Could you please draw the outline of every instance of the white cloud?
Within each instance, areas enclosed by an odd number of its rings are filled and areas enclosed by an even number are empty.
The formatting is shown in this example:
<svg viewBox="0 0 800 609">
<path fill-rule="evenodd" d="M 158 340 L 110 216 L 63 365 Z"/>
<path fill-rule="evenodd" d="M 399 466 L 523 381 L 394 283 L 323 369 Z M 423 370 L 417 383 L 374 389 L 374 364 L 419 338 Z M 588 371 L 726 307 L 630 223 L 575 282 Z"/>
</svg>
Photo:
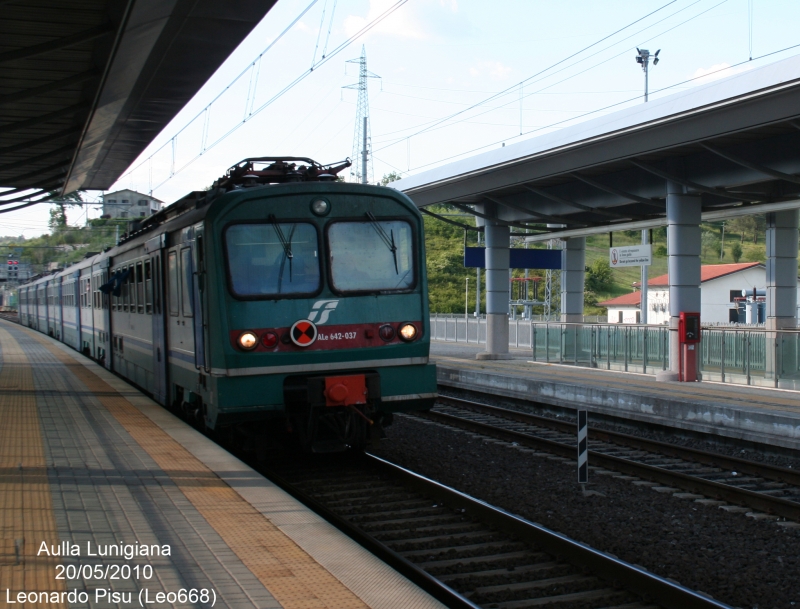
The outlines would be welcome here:
<svg viewBox="0 0 800 609">
<path fill-rule="evenodd" d="M 719 63 L 706 68 L 700 67 L 693 73 L 692 78 L 697 79 L 697 84 L 703 84 L 727 77 L 749 70 L 751 66 L 747 65 L 740 66 L 734 69 L 729 69 L 732 67 L 727 63 Z"/>
<path fill-rule="evenodd" d="M 453 13 L 458 12 L 458 5 L 457 0 L 440 0 L 440 5 L 446 8 L 448 8 L 448 6 Z"/>
<path fill-rule="evenodd" d="M 509 67 L 498 61 L 483 61 L 469 68 L 469 72 L 471 76 L 476 77 L 488 75 L 493 80 L 504 80 L 510 75 L 513 70 Z"/>
<path fill-rule="evenodd" d="M 401 7 L 382 21 L 372 29 L 369 33 L 378 33 L 384 36 L 393 36 L 403 38 L 422 39 L 427 37 L 421 22 L 405 7 Z M 344 23 L 345 32 L 348 38 L 355 34 L 368 24 L 378 17 L 393 5 L 396 0 L 370 0 L 370 6 L 366 17 L 355 15 L 350 15 L 345 18 Z"/>
</svg>

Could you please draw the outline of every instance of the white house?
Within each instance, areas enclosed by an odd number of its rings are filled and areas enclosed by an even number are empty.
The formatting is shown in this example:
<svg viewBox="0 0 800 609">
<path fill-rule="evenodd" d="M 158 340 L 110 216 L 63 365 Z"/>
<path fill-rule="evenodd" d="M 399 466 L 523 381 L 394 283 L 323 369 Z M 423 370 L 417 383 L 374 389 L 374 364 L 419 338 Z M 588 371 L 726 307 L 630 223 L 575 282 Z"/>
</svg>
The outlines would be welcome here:
<svg viewBox="0 0 800 609">
<path fill-rule="evenodd" d="M 151 215 L 160 209 L 162 202 L 154 197 L 135 191 L 126 189 L 109 193 L 103 194 L 103 218 L 124 219 L 132 219 L 144 217 Z"/>
<path fill-rule="evenodd" d="M 730 310 L 734 308 L 734 297 L 742 297 L 742 290 L 764 289 L 766 285 L 766 268 L 763 263 L 752 262 L 733 264 L 707 265 L 701 266 L 701 319 L 703 323 L 728 323 L 730 319 Z M 669 322 L 669 288 L 668 275 L 665 274 L 648 280 L 648 324 L 664 324 Z M 608 323 L 640 323 L 640 313 L 641 291 L 636 291 L 599 303 L 599 306 L 608 308 Z M 800 303 L 800 288 L 798 288 L 798 303 Z M 634 287 L 641 287 L 638 282 Z"/>
</svg>

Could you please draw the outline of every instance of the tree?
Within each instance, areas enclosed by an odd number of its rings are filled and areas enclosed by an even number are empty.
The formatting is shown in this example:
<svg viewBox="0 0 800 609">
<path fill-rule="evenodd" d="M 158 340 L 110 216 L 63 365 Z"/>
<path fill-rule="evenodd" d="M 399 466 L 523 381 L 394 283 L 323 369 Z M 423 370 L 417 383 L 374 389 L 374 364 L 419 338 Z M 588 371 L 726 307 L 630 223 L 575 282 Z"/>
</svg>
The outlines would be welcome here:
<svg viewBox="0 0 800 609">
<path fill-rule="evenodd" d="M 735 243 L 731 249 L 731 253 L 734 263 L 738 263 L 741 258 L 743 251 L 740 243 Z"/>
<path fill-rule="evenodd" d="M 402 175 L 397 172 L 393 171 L 387 174 L 384 174 L 380 181 L 380 185 L 385 186 L 392 182 L 402 179 Z"/>
<path fill-rule="evenodd" d="M 83 201 L 82 195 L 82 191 L 75 191 L 62 196 L 56 191 L 50 191 L 48 198 L 58 200 L 54 204 L 50 211 L 50 217 L 48 224 L 51 234 L 62 232 L 67 228 L 66 207 L 78 204 Z"/>
<path fill-rule="evenodd" d="M 602 258 L 593 262 L 586 273 L 585 282 L 585 286 L 586 290 L 596 293 L 607 293 L 613 286 L 613 274 L 608 261 Z"/>
</svg>

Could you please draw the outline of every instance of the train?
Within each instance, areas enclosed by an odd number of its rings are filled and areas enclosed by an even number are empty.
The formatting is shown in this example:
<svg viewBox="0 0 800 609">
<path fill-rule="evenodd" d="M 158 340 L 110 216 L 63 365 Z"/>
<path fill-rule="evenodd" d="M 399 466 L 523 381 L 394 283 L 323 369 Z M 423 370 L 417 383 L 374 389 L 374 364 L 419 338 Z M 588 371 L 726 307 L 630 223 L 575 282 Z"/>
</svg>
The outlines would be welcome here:
<svg viewBox="0 0 800 609">
<path fill-rule="evenodd" d="M 158 403 L 179 412 L 210 433 L 243 434 L 248 442 L 277 432 L 307 452 L 328 452 L 362 448 L 391 424 L 394 413 L 430 409 L 437 396 L 436 369 L 429 359 L 430 338 L 424 232 L 421 213 L 407 196 L 387 187 L 344 182 L 337 176 L 351 161 L 324 166 L 303 156 L 246 158 L 226 171 L 208 190 L 192 192 L 153 215 L 133 223 L 116 245 L 18 288 L 20 323 L 76 349 L 153 397 Z"/>
</svg>

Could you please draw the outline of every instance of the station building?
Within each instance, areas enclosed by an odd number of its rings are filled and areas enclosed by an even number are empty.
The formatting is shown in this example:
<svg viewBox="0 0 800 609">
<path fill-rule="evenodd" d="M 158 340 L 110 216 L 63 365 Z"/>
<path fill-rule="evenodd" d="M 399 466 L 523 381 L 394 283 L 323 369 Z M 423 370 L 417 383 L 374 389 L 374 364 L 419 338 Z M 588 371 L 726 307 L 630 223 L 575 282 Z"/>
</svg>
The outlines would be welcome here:
<svg viewBox="0 0 800 609">
<path fill-rule="evenodd" d="M 702 265 L 700 289 L 701 295 L 701 318 L 704 324 L 725 324 L 738 321 L 732 318 L 732 314 L 735 310 L 735 298 L 742 298 L 742 290 L 751 290 L 755 288 L 763 292 L 767 283 L 766 267 L 761 261 L 735 264 Z M 636 291 L 599 303 L 599 306 L 608 308 L 608 323 L 617 323 L 632 324 L 640 323 L 641 315 L 641 286 L 638 282 L 634 284 Z M 669 306 L 669 275 L 665 274 L 648 280 L 648 323 L 653 324 L 668 324 L 670 319 Z M 798 288 L 798 302 L 800 302 L 800 288 Z"/>
<path fill-rule="evenodd" d="M 132 190 L 126 189 L 109 193 L 103 194 L 103 212 L 102 217 L 108 219 L 134 219 L 149 216 L 160 210 L 163 202 L 154 197 Z"/>
</svg>

